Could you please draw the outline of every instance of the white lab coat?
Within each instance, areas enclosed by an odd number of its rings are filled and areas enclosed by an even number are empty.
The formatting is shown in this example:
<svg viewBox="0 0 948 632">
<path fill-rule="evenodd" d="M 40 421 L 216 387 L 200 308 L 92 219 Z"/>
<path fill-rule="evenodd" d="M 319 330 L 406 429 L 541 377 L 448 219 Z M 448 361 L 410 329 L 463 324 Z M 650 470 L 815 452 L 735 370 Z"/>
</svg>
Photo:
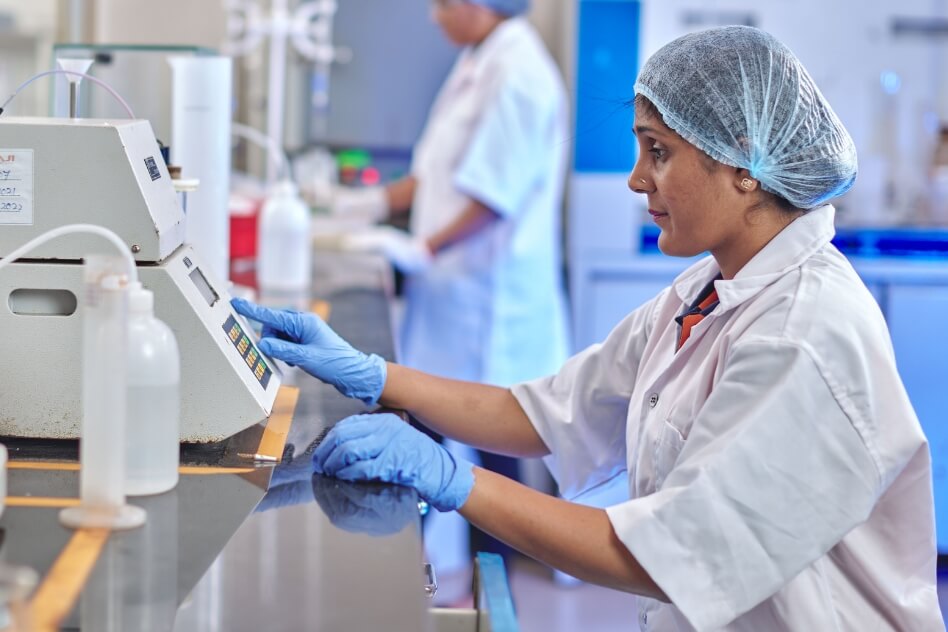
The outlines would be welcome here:
<svg viewBox="0 0 948 632">
<path fill-rule="evenodd" d="M 900 380 L 886 326 L 879 308 L 846 259 L 832 245 L 834 209 L 825 205 L 792 222 L 731 280 L 714 282 L 721 304 L 693 329 L 681 351 L 674 351 L 678 328 L 674 320 L 719 271 L 712 257 L 701 260 L 677 278 L 672 286 L 624 319 L 605 340 L 570 359 L 558 375 L 514 387 L 514 393 L 550 450 L 548 463 L 566 494 L 573 494 L 627 468 L 632 500 L 606 509 L 616 534 L 675 605 L 640 598 L 639 623 L 642 630 L 815 631 L 944 630 L 935 587 L 936 556 L 930 457 L 927 442 Z"/>
<path fill-rule="evenodd" d="M 448 377 L 506 385 L 555 372 L 566 358 L 565 302 L 562 293 L 560 249 L 560 206 L 569 140 L 565 91 L 554 64 L 534 30 L 524 18 L 511 18 L 502 23 L 476 48 L 463 51 L 435 101 L 421 139 L 415 148 L 412 171 L 418 182 L 412 207 L 411 232 L 427 238 L 458 216 L 472 197 L 488 206 L 501 217 L 480 232 L 440 252 L 429 269 L 405 280 L 406 313 L 401 340 L 403 364 Z"/>
</svg>

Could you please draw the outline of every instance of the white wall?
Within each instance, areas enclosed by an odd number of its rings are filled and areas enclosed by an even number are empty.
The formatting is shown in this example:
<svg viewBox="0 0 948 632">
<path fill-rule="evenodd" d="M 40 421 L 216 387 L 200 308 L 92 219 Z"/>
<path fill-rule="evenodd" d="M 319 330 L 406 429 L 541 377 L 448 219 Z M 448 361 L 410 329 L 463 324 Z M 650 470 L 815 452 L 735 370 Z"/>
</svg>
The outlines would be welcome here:
<svg viewBox="0 0 948 632">
<path fill-rule="evenodd" d="M 0 102 L 5 101 L 15 88 L 31 76 L 50 67 L 50 54 L 55 32 L 57 9 L 57 0 L 0 0 L 0 14 L 12 17 L 13 29 L 0 34 Z M 50 80 L 39 80 L 24 90 L 9 107 L 9 113 L 19 115 L 43 114 L 47 111 Z"/>
<path fill-rule="evenodd" d="M 556 61 L 565 72 L 571 64 L 571 57 L 573 49 L 571 36 L 574 32 L 574 18 L 577 0 L 533 0 L 529 17 L 530 21 L 537 29 Z"/>
<path fill-rule="evenodd" d="M 0 0 L 0 13 L 14 15 L 18 30 L 34 33 L 39 32 L 52 32 L 55 27 L 55 21 L 57 13 L 57 0 Z"/>
<path fill-rule="evenodd" d="M 688 31 L 713 26 L 685 26 L 683 18 L 687 11 L 698 11 L 707 16 L 741 13 L 756 16 L 755 25 L 772 33 L 795 52 L 854 138 L 860 161 L 860 176 L 851 194 L 840 200 L 840 219 L 846 223 L 878 224 L 926 221 L 924 205 L 917 201 L 925 195 L 937 121 L 948 122 L 948 45 L 943 38 L 895 37 L 890 33 L 890 20 L 895 16 L 935 17 L 948 18 L 948 3 L 943 0 L 807 0 L 756 0 L 643 0 L 641 55 L 643 60 L 662 45 Z M 903 80 L 899 95 L 887 98 L 881 89 L 880 74 L 886 71 L 896 72 Z"/>
<path fill-rule="evenodd" d="M 224 0 L 163 0 L 159 3 L 148 0 L 87 0 L 87 4 L 95 5 L 92 11 L 93 37 L 95 43 L 190 45 L 219 49 L 224 39 L 225 33 Z"/>
</svg>

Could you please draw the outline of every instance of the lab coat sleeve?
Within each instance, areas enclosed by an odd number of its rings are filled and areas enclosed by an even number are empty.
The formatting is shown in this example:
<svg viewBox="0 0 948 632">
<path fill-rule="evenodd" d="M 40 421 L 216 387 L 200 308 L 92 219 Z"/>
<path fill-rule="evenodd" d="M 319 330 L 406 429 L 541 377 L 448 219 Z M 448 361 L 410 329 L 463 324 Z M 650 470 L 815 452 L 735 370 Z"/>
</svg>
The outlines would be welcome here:
<svg viewBox="0 0 948 632">
<path fill-rule="evenodd" d="M 826 376 L 812 349 L 785 341 L 749 340 L 735 344 L 720 379 L 697 414 L 688 438 L 676 437 L 678 430 L 666 427 L 673 440 L 655 450 L 675 449 L 674 442 L 680 439 L 678 458 L 658 492 L 606 509 L 618 537 L 697 630 L 718 629 L 765 600 L 840 541 L 844 535 L 867 518 L 882 491 L 882 475 L 858 429 L 864 420 L 853 419 L 843 390 L 832 376 Z"/>
<path fill-rule="evenodd" d="M 544 103 L 541 95 L 532 95 L 508 81 L 495 87 L 481 114 L 465 153 L 454 175 L 454 186 L 469 197 L 478 201 L 503 217 L 515 217 L 542 176 L 552 177 L 546 165 L 554 151 L 553 143 L 566 143 L 567 139 L 557 137 L 556 112 L 548 103 Z"/>
<path fill-rule="evenodd" d="M 667 295 L 667 291 L 631 313 L 614 329 L 603 343 L 593 345 L 568 360 L 558 374 L 513 386 L 511 390 L 550 452 L 544 461 L 557 483 L 562 496 L 570 499 L 609 481 L 626 468 L 626 449 L 625 436 L 628 407 L 640 360 L 652 329 L 657 305 Z"/>
</svg>

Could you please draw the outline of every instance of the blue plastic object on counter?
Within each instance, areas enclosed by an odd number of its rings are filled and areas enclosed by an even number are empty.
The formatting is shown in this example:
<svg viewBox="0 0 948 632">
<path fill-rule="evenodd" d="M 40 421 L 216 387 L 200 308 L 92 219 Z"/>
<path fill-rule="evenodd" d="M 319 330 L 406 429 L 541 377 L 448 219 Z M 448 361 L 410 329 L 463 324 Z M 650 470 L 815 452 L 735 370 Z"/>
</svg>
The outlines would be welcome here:
<svg viewBox="0 0 948 632">
<path fill-rule="evenodd" d="M 930 258 L 948 258 L 948 230 L 940 229 L 907 228 L 891 229 L 851 228 L 838 228 L 833 242 L 845 255 L 867 257 L 907 257 Z"/>
<path fill-rule="evenodd" d="M 837 227 L 837 233 L 832 242 L 843 254 L 852 257 L 870 257 L 936 259 L 948 259 L 948 229 L 902 228 L 869 228 Z M 657 226 L 648 225 L 642 227 L 639 239 L 639 253 L 644 254 L 656 254 L 660 252 L 657 243 L 660 230 Z"/>
</svg>

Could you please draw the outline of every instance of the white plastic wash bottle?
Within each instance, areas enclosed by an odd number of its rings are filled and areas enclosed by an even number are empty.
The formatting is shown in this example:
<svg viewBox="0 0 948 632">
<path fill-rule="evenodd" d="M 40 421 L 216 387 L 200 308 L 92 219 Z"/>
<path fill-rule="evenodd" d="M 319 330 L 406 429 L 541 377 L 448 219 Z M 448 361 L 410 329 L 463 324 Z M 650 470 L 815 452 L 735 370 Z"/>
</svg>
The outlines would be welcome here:
<svg viewBox="0 0 948 632">
<path fill-rule="evenodd" d="M 293 292 L 309 291 L 311 280 L 310 212 L 300 197 L 296 186 L 291 180 L 284 180 L 275 184 L 261 212 L 259 228 L 258 253 L 258 283 L 262 291 Z"/>
<path fill-rule="evenodd" d="M 179 389 L 180 375 L 179 349 L 174 335 L 168 325 L 154 317 L 152 292 L 141 287 L 141 283 L 131 283 L 129 298 L 127 377 L 126 494 L 132 496 L 158 494 L 172 489 L 178 483 L 180 395 Z"/>
</svg>

